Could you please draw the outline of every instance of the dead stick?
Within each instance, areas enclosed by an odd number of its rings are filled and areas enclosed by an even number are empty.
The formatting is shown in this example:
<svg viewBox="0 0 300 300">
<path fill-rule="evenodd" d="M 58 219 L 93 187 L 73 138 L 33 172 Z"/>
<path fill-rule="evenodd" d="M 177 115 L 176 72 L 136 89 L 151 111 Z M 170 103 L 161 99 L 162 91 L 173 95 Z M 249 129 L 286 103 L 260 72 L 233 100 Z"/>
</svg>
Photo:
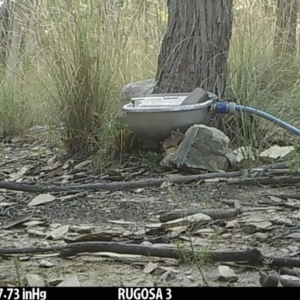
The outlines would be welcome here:
<svg viewBox="0 0 300 300">
<path fill-rule="evenodd" d="M 83 243 L 75 243 L 69 244 L 64 247 L 30 248 L 23 248 L 19 249 L 13 248 L 6 248 L 0 249 L 0 255 L 8 255 L 21 253 L 24 254 L 54 251 L 59 251 L 62 256 L 66 258 L 81 253 L 112 252 L 122 254 L 128 254 L 169 258 L 180 259 L 184 258 L 189 260 L 198 259 L 203 252 L 195 252 L 188 250 L 187 251 L 175 249 L 136 245 L 126 244 L 111 242 L 85 242 Z M 253 265 L 263 266 L 267 265 L 271 268 L 278 267 L 300 267 L 300 259 L 284 258 L 276 258 L 264 256 L 256 249 L 242 251 L 214 252 L 204 253 L 210 262 L 244 262 Z"/>
<path fill-rule="evenodd" d="M 257 184 L 266 185 L 276 185 L 280 186 L 300 183 L 300 178 L 299 176 L 291 177 L 286 177 L 280 176 L 282 177 L 266 177 L 250 178 L 242 179 L 238 180 L 232 179 L 228 181 L 229 184 L 242 185 L 253 185 Z"/>
<path fill-rule="evenodd" d="M 143 180 L 123 182 L 100 183 L 96 184 L 75 185 L 63 186 L 50 186 L 44 187 L 24 184 L 4 182 L 0 181 L 0 189 L 4 189 L 20 191 L 29 192 L 44 193 L 53 192 L 76 193 L 84 191 L 112 190 L 134 189 L 147 186 L 148 187 L 160 186 L 164 182 L 166 181 L 174 183 L 183 183 L 198 180 L 210 179 L 215 178 L 224 178 L 237 177 L 242 175 L 244 173 L 241 171 L 236 171 L 234 172 L 227 172 L 223 173 L 219 172 L 213 173 L 192 175 L 186 176 L 181 176 L 170 178 L 147 179 Z"/>
<path fill-rule="evenodd" d="M 291 194 L 270 194 L 272 195 L 268 194 L 267 196 L 272 196 L 280 198 L 284 200 L 286 200 L 290 198 L 291 199 L 300 200 L 300 193 L 293 193 Z"/>
<path fill-rule="evenodd" d="M 60 251 L 61 255 L 65 257 L 73 256 L 79 253 L 90 252 L 112 252 L 117 253 L 159 257 L 179 259 L 183 258 L 192 259 L 198 259 L 203 252 L 195 252 L 188 250 L 183 252 L 182 250 L 144 246 L 138 245 L 132 245 L 116 243 L 102 242 L 95 243 L 93 242 L 88 242 L 86 243 L 76 243 L 67 245 L 64 249 Z M 300 259 L 280 258 L 276 258 L 264 256 L 256 249 L 250 249 L 252 250 L 238 251 L 234 252 L 230 251 L 226 252 L 211 252 L 207 253 L 208 260 L 215 262 L 227 262 L 231 261 L 240 262 L 247 262 L 250 264 L 263 266 L 268 265 L 270 268 L 275 267 L 300 267 Z"/>
<path fill-rule="evenodd" d="M 51 247 L 38 247 L 20 248 L 4 248 L 0 249 L 0 255 L 5 255 L 24 254 L 29 254 L 42 253 L 53 252 L 53 251 L 57 252 L 62 250 L 66 247 L 64 246 L 55 246 Z"/>
<path fill-rule="evenodd" d="M 235 171 L 231 172 L 219 172 L 204 174 L 200 174 L 184 176 L 180 176 L 171 178 L 164 178 L 140 180 L 136 181 L 120 182 L 103 183 L 93 184 L 78 185 L 60 186 L 48 186 L 44 187 L 40 186 L 16 183 L 13 183 L 0 181 L 0 189 L 2 189 L 38 193 L 61 193 L 72 194 L 87 191 L 112 190 L 118 190 L 133 189 L 143 187 L 151 187 L 160 186 L 163 182 L 168 181 L 168 182 L 180 184 L 198 180 L 212 179 L 219 178 L 227 178 L 238 177 L 244 175 L 245 171 Z M 271 164 L 263 167 L 246 170 L 249 173 L 266 170 L 271 174 L 272 172 Z"/>
<path fill-rule="evenodd" d="M 260 168 L 265 169 L 282 169 L 287 168 L 291 165 L 295 163 L 295 162 L 296 161 L 292 160 L 287 162 L 282 162 L 266 165 L 260 166 Z"/>
</svg>

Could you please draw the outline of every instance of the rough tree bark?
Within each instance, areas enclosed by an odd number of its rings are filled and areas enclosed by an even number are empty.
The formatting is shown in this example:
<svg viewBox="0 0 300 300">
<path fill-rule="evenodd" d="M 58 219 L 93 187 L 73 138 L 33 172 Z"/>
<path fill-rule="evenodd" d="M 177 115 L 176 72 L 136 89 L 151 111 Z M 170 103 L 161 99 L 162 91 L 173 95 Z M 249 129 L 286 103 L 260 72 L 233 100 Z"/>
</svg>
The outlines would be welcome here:
<svg viewBox="0 0 300 300">
<path fill-rule="evenodd" d="M 153 93 L 162 93 L 189 92 L 199 87 L 222 96 L 225 88 L 226 80 L 226 67 L 231 35 L 232 19 L 232 0 L 168 0 L 168 28 L 163 40 L 158 60 L 158 68 L 156 76 L 156 84 Z"/>
<path fill-rule="evenodd" d="M 274 47 L 276 56 L 281 56 L 287 54 L 294 55 L 297 47 L 296 44 L 296 35 L 297 21 L 298 7 L 297 0 L 277 0 L 277 14 L 276 29 L 274 41 Z"/>
</svg>

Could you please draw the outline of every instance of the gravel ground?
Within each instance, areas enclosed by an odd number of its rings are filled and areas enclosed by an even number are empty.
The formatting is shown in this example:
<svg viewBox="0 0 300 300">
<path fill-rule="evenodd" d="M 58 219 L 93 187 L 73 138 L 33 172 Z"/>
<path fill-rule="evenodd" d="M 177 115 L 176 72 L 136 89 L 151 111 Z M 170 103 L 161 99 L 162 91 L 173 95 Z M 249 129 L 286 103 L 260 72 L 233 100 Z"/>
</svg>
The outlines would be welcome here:
<svg viewBox="0 0 300 300">
<path fill-rule="evenodd" d="M 39 194 L 4 190 L 0 190 L 1 248 L 45 247 L 56 245 L 65 245 L 68 241 L 90 234 L 104 234 L 117 237 L 114 241 L 121 241 L 133 236 L 144 237 L 149 228 L 157 228 L 158 218 L 162 213 L 177 210 L 196 208 L 211 209 L 230 209 L 225 200 L 238 200 L 242 208 L 248 210 L 235 218 L 211 222 L 201 227 L 202 232 L 194 233 L 187 241 L 187 234 L 182 234 L 182 240 L 189 246 L 191 241 L 196 250 L 207 252 L 213 250 L 229 250 L 234 251 L 255 248 L 265 255 L 278 257 L 287 256 L 298 257 L 299 245 L 297 238 L 287 239 L 282 237 L 297 231 L 300 219 L 297 201 L 288 201 L 290 207 L 285 207 L 284 203 L 276 195 L 297 191 L 299 186 L 271 188 L 256 186 L 244 187 L 215 182 L 211 183 L 165 186 L 154 188 L 145 187 L 129 191 L 105 191 L 84 193 L 70 198 L 58 194 L 52 201 L 33 206 L 27 205 Z M 61 258 L 58 252 L 36 254 L 19 254 L 16 259 L 10 255 L 0 255 L 0 285 L 34 284 L 39 285 L 56 285 L 68 277 L 74 285 L 89 286 L 152 286 L 156 285 L 173 286 L 201 286 L 207 284 L 211 286 L 260 286 L 258 269 L 252 266 L 227 263 L 235 275 L 224 279 L 220 278 L 220 264 L 188 263 L 166 258 L 136 256 L 107 253 L 80 254 L 70 260 Z M 100 182 L 106 174 L 93 174 L 90 170 L 87 162 L 81 167 L 69 169 L 67 162 L 62 160 L 57 149 L 50 149 L 39 142 L 31 142 L 18 139 L 8 144 L 3 144 L 1 148 L 3 160 L 0 170 L 0 179 L 24 183 L 34 183 L 41 186 L 56 182 L 69 184 L 75 179 L 80 183 Z M 269 226 L 265 223 L 273 219 L 289 220 L 294 227 L 288 227 L 283 224 Z M 13 226 L 5 226 L 15 218 L 27 215 L 31 212 L 35 213 L 25 222 L 18 222 Z M 55 230 L 61 234 L 53 238 Z M 215 240 L 214 236 L 216 232 L 221 232 Z"/>
</svg>

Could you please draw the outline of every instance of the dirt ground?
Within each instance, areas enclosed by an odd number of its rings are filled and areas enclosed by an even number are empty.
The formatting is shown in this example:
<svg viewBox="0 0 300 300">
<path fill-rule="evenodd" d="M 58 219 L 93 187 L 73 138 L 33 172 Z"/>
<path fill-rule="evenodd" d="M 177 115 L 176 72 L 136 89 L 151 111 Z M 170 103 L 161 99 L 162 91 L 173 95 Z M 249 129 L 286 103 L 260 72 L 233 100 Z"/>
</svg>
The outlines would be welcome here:
<svg viewBox="0 0 300 300">
<path fill-rule="evenodd" d="M 166 212 L 193 208 L 214 209 L 218 208 L 231 209 L 228 200 L 238 200 L 244 212 L 236 217 L 223 220 L 214 220 L 205 224 L 191 236 L 183 231 L 181 235 L 181 243 L 187 248 L 192 246 L 197 251 L 234 251 L 256 248 L 264 255 L 276 257 L 299 257 L 298 231 L 300 218 L 298 202 L 292 199 L 282 200 L 278 195 L 297 191 L 298 186 L 271 188 L 260 186 L 243 187 L 220 182 L 196 184 L 191 183 L 180 186 L 164 186 L 153 188 L 146 187 L 128 191 L 105 191 L 82 193 L 74 197 L 54 194 L 54 200 L 36 205 L 27 205 L 39 194 L 0 189 L 0 221 L 2 225 L 0 232 L 0 248 L 46 247 L 65 244 L 75 239 L 92 233 L 115 237 L 114 242 L 130 240 L 134 236 L 146 240 L 149 230 L 157 227 L 159 216 Z M 148 257 L 110 253 L 84 253 L 70 259 L 65 259 L 55 252 L 35 254 L 1 255 L 0 262 L 0 285 L 48 285 L 55 286 L 59 283 L 86 286 L 201 286 L 259 286 L 259 268 L 247 265 L 239 265 L 232 262 L 222 264 L 230 267 L 231 273 L 226 277 L 220 275 L 219 264 L 189 263 L 167 258 Z M 106 180 L 105 174 L 96 174 L 91 171 L 87 162 L 81 164 L 75 163 L 70 170 L 57 149 L 48 147 L 39 141 L 26 141 L 15 138 L 1 146 L 1 157 L 0 180 L 23 183 L 34 183 L 40 186 L 46 186 L 55 183 L 71 184 L 94 183 Z M 31 212 L 35 212 L 28 220 L 12 225 L 12 219 L 27 215 Z M 157 245 L 177 248 L 177 244 Z M 282 220 L 275 224 L 272 220 Z M 133 179 L 140 179 L 137 174 Z"/>
</svg>

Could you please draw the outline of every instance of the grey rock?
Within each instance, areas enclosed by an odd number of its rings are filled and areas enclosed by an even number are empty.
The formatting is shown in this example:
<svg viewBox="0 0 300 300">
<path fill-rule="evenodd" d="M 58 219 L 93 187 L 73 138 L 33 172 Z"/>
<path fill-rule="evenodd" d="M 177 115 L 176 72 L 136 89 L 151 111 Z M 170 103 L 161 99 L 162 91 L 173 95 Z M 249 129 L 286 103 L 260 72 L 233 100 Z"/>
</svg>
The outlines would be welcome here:
<svg viewBox="0 0 300 300">
<path fill-rule="evenodd" d="M 287 275 L 280 275 L 279 279 L 280 283 L 283 287 L 300 287 L 300 285 L 299 278 L 295 276 Z"/>
<path fill-rule="evenodd" d="M 128 84 L 122 88 L 119 98 L 119 105 L 118 116 L 122 117 L 124 114 L 122 110 L 123 106 L 129 103 L 131 98 L 146 96 L 147 95 L 152 94 L 155 84 L 155 80 L 153 79 L 147 79 L 149 80 L 144 80 L 136 82 L 133 82 Z"/>
<path fill-rule="evenodd" d="M 269 275 L 263 272 L 260 272 L 260 278 L 259 280 L 262 287 L 277 287 L 279 282 L 279 279 L 277 275 L 275 274 L 273 274 Z"/>
<path fill-rule="evenodd" d="M 38 275 L 36 274 L 26 274 L 26 276 L 25 276 L 28 283 L 28 286 L 33 287 L 44 287 L 45 285 L 44 279 Z"/>
<path fill-rule="evenodd" d="M 54 264 L 53 263 L 46 260 L 42 260 L 39 265 L 39 267 L 44 268 L 50 268 L 54 266 Z"/>
<path fill-rule="evenodd" d="M 227 170 L 228 166 L 228 160 L 226 156 L 231 150 L 229 145 L 230 141 L 228 137 L 221 131 L 215 128 L 202 125 L 193 125 L 186 131 L 185 136 L 179 146 L 172 151 L 169 151 L 161 162 L 162 166 L 169 169 L 184 169 L 197 174 L 206 171 L 214 172 Z"/>
<path fill-rule="evenodd" d="M 218 268 L 218 272 L 219 274 L 218 278 L 220 281 L 224 281 L 233 282 L 237 281 L 239 277 L 237 276 L 233 270 L 229 267 L 224 265 L 220 265 Z"/>
</svg>

